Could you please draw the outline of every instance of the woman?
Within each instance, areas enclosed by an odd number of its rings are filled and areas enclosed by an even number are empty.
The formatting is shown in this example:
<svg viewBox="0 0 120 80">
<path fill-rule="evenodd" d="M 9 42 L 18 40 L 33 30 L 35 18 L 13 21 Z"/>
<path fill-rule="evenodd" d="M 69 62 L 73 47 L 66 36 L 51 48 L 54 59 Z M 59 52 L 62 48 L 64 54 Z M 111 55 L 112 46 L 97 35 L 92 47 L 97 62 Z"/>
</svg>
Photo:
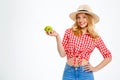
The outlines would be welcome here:
<svg viewBox="0 0 120 80">
<path fill-rule="evenodd" d="M 99 17 L 94 13 L 93 13 L 91 8 L 87 5 L 81 5 L 76 12 L 74 12 L 70 14 L 70 18 L 75 22 L 72 26 L 71 28 L 66 29 L 63 39 L 62 41 L 60 37 L 60 36 L 57 32 L 53 30 L 51 34 L 50 30 L 47 34 L 51 36 L 55 36 L 56 37 L 57 47 L 59 53 L 61 57 L 63 57 L 67 56 L 67 60 L 64 71 L 63 76 L 63 80 L 94 80 L 93 72 L 95 72 L 103 68 L 104 67 L 111 61 L 112 57 L 111 53 L 108 49 L 104 43 L 102 39 L 94 29 L 94 25 L 98 22 L 99 22 Z M 92 52 L 95 48 L 96 47 L 100 51 L 104 59 L 96 66 L 95 67 L 90 64 L 89 61 L 90 56 Z"/>
</svg>

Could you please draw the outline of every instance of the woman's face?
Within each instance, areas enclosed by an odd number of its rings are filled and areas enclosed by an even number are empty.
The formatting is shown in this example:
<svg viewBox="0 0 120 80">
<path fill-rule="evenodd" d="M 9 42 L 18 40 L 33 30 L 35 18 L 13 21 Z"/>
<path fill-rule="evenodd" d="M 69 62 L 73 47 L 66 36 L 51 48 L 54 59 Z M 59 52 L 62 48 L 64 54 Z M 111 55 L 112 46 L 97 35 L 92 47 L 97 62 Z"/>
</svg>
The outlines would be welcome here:
<svg viewBox="0 0 120 80">
<path fill-rule="evenodd" d="M 79 27 L 80 26 L 81 28 L 85 28 L 88 24 L 87 19 L 87 15 L 84 13 L 79 13 L 78 15 L 77 13 L 76 20 L 76 21 Z"/>
</svg>

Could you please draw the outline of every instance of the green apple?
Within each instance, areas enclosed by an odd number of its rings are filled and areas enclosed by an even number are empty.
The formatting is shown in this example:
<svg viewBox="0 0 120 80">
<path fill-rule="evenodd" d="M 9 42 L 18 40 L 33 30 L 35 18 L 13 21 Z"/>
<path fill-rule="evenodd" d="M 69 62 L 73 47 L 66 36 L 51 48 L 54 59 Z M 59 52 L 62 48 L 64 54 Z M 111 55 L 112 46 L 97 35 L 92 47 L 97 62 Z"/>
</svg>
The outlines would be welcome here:
<svg viewBox="0 0 120 80">
<path fill-rule="evenodd" d="M 47 32 L 49 31 L 52 32 L 53 30 L 51 26 L 47 26 L 43 29 Z"/>
</svg>

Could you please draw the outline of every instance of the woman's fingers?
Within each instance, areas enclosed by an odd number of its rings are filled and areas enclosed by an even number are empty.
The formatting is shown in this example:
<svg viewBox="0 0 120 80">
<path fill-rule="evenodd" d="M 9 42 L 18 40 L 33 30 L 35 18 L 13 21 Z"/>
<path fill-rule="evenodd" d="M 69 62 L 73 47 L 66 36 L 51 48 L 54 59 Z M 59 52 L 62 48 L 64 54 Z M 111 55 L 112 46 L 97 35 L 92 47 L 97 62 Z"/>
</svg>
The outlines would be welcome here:
<svg viewBox="0 0 120 80">
<path fill-rule="evenodd" d="M 47 35 L 52 36 L 57 36 L 58 34 L 56 31 L 52 30 L 53 31 L 49 31 L 48 30 Z"/>
<path fill-rule="evenodd" d="M 84 66 L 84 70 L 88 71 L 92 71 L 93 69 L 93 67 L 89 64 L 88 64 Z"/>
<path fill-rule="evenodd" d="M 50 35 L 54 32 L 52 31 L 51 31 L 46 32 Z"/>
<path fill-rule="evenodd" d="M 84 70 L 88 70 L 86 71 L 90 70 L 90 65 L 88 64 L 84 66 Z"/>
</svg>

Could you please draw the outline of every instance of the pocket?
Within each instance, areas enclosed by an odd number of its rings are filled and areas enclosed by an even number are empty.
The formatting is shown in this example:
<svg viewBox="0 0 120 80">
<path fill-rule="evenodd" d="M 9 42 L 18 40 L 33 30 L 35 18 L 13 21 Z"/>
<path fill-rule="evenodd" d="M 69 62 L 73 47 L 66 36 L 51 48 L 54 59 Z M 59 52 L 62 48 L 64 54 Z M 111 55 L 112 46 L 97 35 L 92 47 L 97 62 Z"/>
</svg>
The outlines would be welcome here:
<svg viewBox="0 0 120 80">
<path fill-rule="evenodd" d="M 64 80 L 70 80 L 74 77 L 73 74 L 74 76 L 73 68 L 69 66 L 66 66 L 64 70 L 64 72 L 63 76 Z"/>
<path fill-rule="evenodd" d="M 67 64 L 64 71 L 70 72 L 71 70 L 71 66 L 70 68 Z"/>
<path fill-rule="evenodd" d="M 64 69 L 64 73 L 69 74 L 73 74 L 74 72 L 74 68 L 67 64 L 66 65 Z"/>
<path fill-rule="evenodd" d="M 82 74 L 82 76 L 83 76 L 85 80 L 94 80 L 93 72 L 92 71 L 88 71 L 84 70 Z"/>
</svg>

